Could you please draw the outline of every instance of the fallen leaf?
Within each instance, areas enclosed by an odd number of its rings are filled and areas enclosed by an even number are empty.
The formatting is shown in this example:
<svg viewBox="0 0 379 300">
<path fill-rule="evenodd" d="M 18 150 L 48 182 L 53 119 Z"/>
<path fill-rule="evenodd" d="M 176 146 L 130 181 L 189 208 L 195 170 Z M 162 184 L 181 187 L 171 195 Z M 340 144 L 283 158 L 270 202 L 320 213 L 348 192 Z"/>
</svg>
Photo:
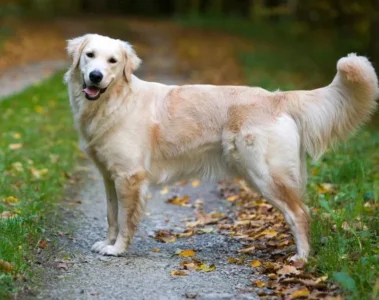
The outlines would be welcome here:
<svg viewBox="0 0 379 300">
<path fill-rule="evenodd" d="M 154 248 L 153 247 L 152 252 L 160 252 L 160 249 L 158 248 Z"/>
<path fill-rule="evenodd" d="M 15 204 L 19 203 L 20 200 L 17 198 L 13 196 L 9 196 L 9 197 L 4 198 L 0 201 L 2 202 L 9 205 L 11 204 Z"/>
<path fill-rule="evenodd" d="M 43 240 L 40 240 L 38 244 L 39 248 L 44 249 L 46 249 L 48 246 L 48 244 L 46 240 L 42 239 Z"/>
<path fill-rule="evenodd" d="M 250 247 L 240 249 L 240 250 L 237 251 L 240 253 L 251 253 L 255 252 L 255 248 L 254 246 L 250 246 Z"/>
<path fill-rule="evenodd" d="M 300 274 L 300 271 L 295 268 L 294 266 L 288 265 L 284 265 L 281 269 L 277 271 L 277 274 L 280 275 L 287 275 L 292 274 L 296 275 Z"/>
<path fill-rule="evenodd" d="M 196 267 L 196 270 L 200 270 L 206 272 L 211 272 L 215 270 L 216 268 L 214 264 L 209 265 L 202 263 L 200 265 Z"/>
<path fill-rule="evenodd" d="M 12 166 L 12 170 L 19 173 L 23 172 L 24 170 L 23 166 L 21 162 L 13 162 L 11 166 Z"/>
<path fill-rule="evenodd" d="M 21 143 L 13 143 L 15 144 L 10 144 L 9 147 L 9 149 L 14 150 L 18 150 L 22 148 L 23 146 L 23 144 Z"/>
<path fill-rule="evenodd" d="M 222 213 L 214 212 L 207 214 L 203 213 L 205 212 L 199 211 L 196 214 L 196 218 L 197 220 L 193 222 L 187 222 L 186 225 L 187 228 L 191 228 L 199 226 L 210 225 L 208 224 L 213 224 L 217 223 L 220 219 L 224 218 L 226 216 Z"/>
<path fill-rule="evenodd" d="M 245 260 L 243 259 L 245 258 L 240 258 L 228 257 L 228 263 L 232 264 L 241 265 L 243 264 Z"/>
<path fill-rule="evenodd" d="M 176 238 L 170 231 L 166 230 L 159 230 L 155 232 L 156 234 L 154 238 L 156 240 L 160 242 L 167 243 L 175 242 L 176 240 Z"/>
<path fill-rule="evenodd" d="M 188 275 L 185 271 L 181 270 L 173 270 L 172 272 L 171 270 L 171 275 L 176 276 L 186 276 Z"/>
<path fill-rule="evenodd" d="M 262 265 L 261 261 L 257 260 L 252 260 L 251 263 L 251 267 L 256 267 L 254 268 L 259 267 Z"/>
<path fill-rule="evenodd" d="M 3 211 L 0 215 L 0 219 L 7 219 L 12 218 L 17 216 L 18 215 L 9 211 Z"/>
<path fill-rule="evenodd" d="M 16 131 L 13 135 L 13 138 L 16 139 L 20 139 L 21 138 L 21 134 L 17 132 Z"/>
<path fill-rule="evenodd" d="M 271 273 L 267 275 L 270 279 L 275 280 L 279 279 L 278 278 L 278 276 L 276 274 L 272 273 Z"/>
<path fill-rule="evenodd" d="M 172 198 L 171 198 L 166 201 L 166 203 L 174 204 L 175 205 L 184 206 L 188 204 L 189 200 L 189 196 L 185 196 L 181 197 L 176 196 Z"/>
<path fill-rule="evenodd" d="M 265 286 L 266 285 L 263 281 L 259 280 L 255 280 L 254 283 L 256 286 L 260 288 Z"/>
<path fill-rule="evenodd" d="M 0 270 L 6 272 L 10 272 L 14 269 L 13 268 L 12 264 L 2 259 L 0 259 Z"/>
<path fill-rule="evenodd" d="M 195 256 L 196 253 L 197 252 L 191 249 L 187 249 L 182 251 L 179 254 L 179 256 L 184 257 L 191 257 Z"/>
<path fill-rule="evenodd" d="M 184 261 L 180 263 L 181 267 L 182 267 L 187 270 L 196 270 L 196 263 L 193 261 Z"/>
<path fill-rule="evenodd" d="M 272 229 L 267 229 L 263 231 L 254 236 L 253 238 L 256 239 L 260 237 L 272 238 L 276 236 L 277 236 L 278 232 Z"/>
<path fill-rule="evenodd" d="M 198 180 L 194 180 L 192 183 L 192 187 L 196 187 L 200 185 L 200 181 Z"/>
<path fill-rule="evenodd" d="M 197 233 L 200 234 L 204 234 L 211 233 L 215 232 L 215 229 L 211 227 L 204 227 L 206 228 L 201 228 L 197 230 Z"/>
<path fill-rule="evenodd" d="M 40 178 L 48 173 L 48 169 L 44 168 L 44 169 L 39 170 L 33 167 L 31 167 L 30 170 L 32 174 L 35 178 L 40 179 Z"/>
<path fill-rule="evenodd" d="M 300 289 L 295 291 L 289 295 L 289 299 L 296 299 L 306 297 L 310 295 L 310 291 L 306 288 L 302 288 Z"/>
<path fill-rule="evenodd" d="M 232 195 L 226 198 L 226 200 L 230 202 L 233 202 L 239 199 L 241 197 L 238 195 Z"/>
<path fill-rule="evenodd" d="M 208 272 L 214 271 L 216 268 L 216 266 L 214 264 L 208 265 L 204 263 L 197 259 L 193 259 L 189 261 L 184 261 L 179 264 L 185 269 L 188 270 L 192 270 Z"/>
<path fill-rule="evenodd" d="M 321 194 L 335 194 L 336 190 L 334 185 L 330 183 L 322 183 L 318 185 L 317 192 Z"/>
<path fill-rule="evenodd" d="M 176 234 L 177 237 L 180 238 L 189 237 L 195 235 L 196 231 L 195 233 L 195 230 L 191 229 L 186 229 L 184 232 Z"/>
</svg>

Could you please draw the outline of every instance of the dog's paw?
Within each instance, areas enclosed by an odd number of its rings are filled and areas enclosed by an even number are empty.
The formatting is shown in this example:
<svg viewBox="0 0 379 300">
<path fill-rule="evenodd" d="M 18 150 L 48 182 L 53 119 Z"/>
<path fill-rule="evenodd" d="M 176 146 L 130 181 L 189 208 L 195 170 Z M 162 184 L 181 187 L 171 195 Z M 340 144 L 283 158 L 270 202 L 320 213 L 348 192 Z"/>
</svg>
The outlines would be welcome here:
<svg viewBox="0 0 379 300">
<path fill-rule="evenodd" d="M 302 261 L 305 263 L 307 262 L 307 257 L 305 255 L 301 255 L 297 254 L 295 255 L 290 258 L 289 257 L 289 262 L 293 262 Z"/>
<path fill-rule="evenodd" d="M 98 252 L 102 255 L 109 256 L 118 256 L 122 255 L 125 251 L 125 249 L 124 248 L 120 248 L 112 245 L 107 245 Z"/>
<path fill-rule="evenodd" d="M 91 249 L 91 251 L 98 253 L 104 248 L 109 245 L 108 241 L 106 240 L 102 241 L 99 241 L 94 244 Z"/>
</svg>

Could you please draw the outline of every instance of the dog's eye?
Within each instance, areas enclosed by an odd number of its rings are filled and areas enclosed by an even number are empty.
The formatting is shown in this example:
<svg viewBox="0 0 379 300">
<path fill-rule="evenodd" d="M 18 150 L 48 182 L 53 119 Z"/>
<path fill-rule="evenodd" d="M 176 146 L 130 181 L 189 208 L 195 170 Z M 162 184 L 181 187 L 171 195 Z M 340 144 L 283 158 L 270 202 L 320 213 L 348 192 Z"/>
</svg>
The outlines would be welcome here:
<svg viewBox="0 0 379 300">
<path fill-rule="evenodd" d="M 115 58 L 111 58 L 107 61 L 112 64 L 117 63 L 117 60 Z"/>
<path fill-rule="evenodd" d="M 93 58 L 94 57 L 94 53 L 93 52 L 90 52 L 86 53 L 86 56 L 90 58 Z"/>
</svg>

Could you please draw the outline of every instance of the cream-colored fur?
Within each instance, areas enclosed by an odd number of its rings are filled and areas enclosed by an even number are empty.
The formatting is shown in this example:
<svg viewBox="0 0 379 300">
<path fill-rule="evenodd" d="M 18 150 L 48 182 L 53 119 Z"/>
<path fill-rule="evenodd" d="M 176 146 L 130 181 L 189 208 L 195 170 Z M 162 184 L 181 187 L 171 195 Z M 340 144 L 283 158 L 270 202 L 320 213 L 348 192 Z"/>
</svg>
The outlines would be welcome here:
<svg viewBox="0 0 379 300">
<path fill-rule="evenodd" d="M 149 184 L 166 184 L 192 177 L 216 180 L 236 176 L 242 177 L 283 213 L 294 235 L 297 246 L 297 258 L 307 259 L 309 252 L 308 210 L 301 200 L 305 197 L 306 171 L 305 152 L 317 159 L 336 140 L 343 139 L 368 119 L 375 109 L 378 95 L 378 82 L 374 69 L 366 58 L 352 54 L 339 60 L 337 67 L 338 72 L 331 84 L 323 88 L 309 91 L 270 92 L 260 88 L 204 85 L 171 86 L 140 80 L 132 74 L 140 62 L 130 45 L 121 41 L 91 34 L 68 41 L 68 51 L 74 63 L 65 75 L 75 122 L 80 135 L 80 144 L 102 173 L 106 189 L 109 227 L 107 238 L 95 244 L 92 250 L 105 255 L 120 255 L 126 250 L 130 243 L 144 209 L 146 190 Z M 90 101 L 85 98 L 82 89 L 83 80 L 88 83 L 88 73 L 95 69 L 100 70 L 104 75 L 101 88 L 108 87 L 98 100 Z M 89 50 L 95 53 L 95 57 L 89 59 L 86 54 Z M 110 66 L 109 57 L 114 57 L 118 62 Z"/>
</svg>

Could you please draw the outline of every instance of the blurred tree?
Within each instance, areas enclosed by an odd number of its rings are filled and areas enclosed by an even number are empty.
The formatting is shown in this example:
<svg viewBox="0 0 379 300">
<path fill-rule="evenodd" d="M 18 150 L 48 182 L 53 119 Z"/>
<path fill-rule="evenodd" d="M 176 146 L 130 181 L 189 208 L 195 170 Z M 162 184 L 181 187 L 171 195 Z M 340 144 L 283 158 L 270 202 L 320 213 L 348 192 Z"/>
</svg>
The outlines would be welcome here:
<svg viewBox="0 0 379 300">
<path fill-rule="evenodd" d="M 217 16 L 230 16 L 241 17 L 257 21 L 275 21 L 282 19 L 299 22 L 303 28 L 310 30 L 328 30 L 337 31 L 349 39 L 354 39 L 358 45 L 357 49 L 366 49 L 374 60 L 379 62 L 379 0 L 257 0 L 137 0 L 66 0 L 62 1 L 54 0 L 0 0 L 0 18 L 9 15 L 16 15 L 12 12 L 20 12 L 27 16 L 42 18 L 92 13 L 99 14 L 110 14 L 161 16 L 184 15 L 188 14 L 197 15 L 205 14 Z"/>
<path fill-rule="evenodd" d="M 379 72 L 379 0 L 373 0 L 373 12 L 371 20 L 370 32 L 370 36 L 369 53 L 371 58 L 375 65 L 377 71 L 378 70 Z"/>
</svg>

